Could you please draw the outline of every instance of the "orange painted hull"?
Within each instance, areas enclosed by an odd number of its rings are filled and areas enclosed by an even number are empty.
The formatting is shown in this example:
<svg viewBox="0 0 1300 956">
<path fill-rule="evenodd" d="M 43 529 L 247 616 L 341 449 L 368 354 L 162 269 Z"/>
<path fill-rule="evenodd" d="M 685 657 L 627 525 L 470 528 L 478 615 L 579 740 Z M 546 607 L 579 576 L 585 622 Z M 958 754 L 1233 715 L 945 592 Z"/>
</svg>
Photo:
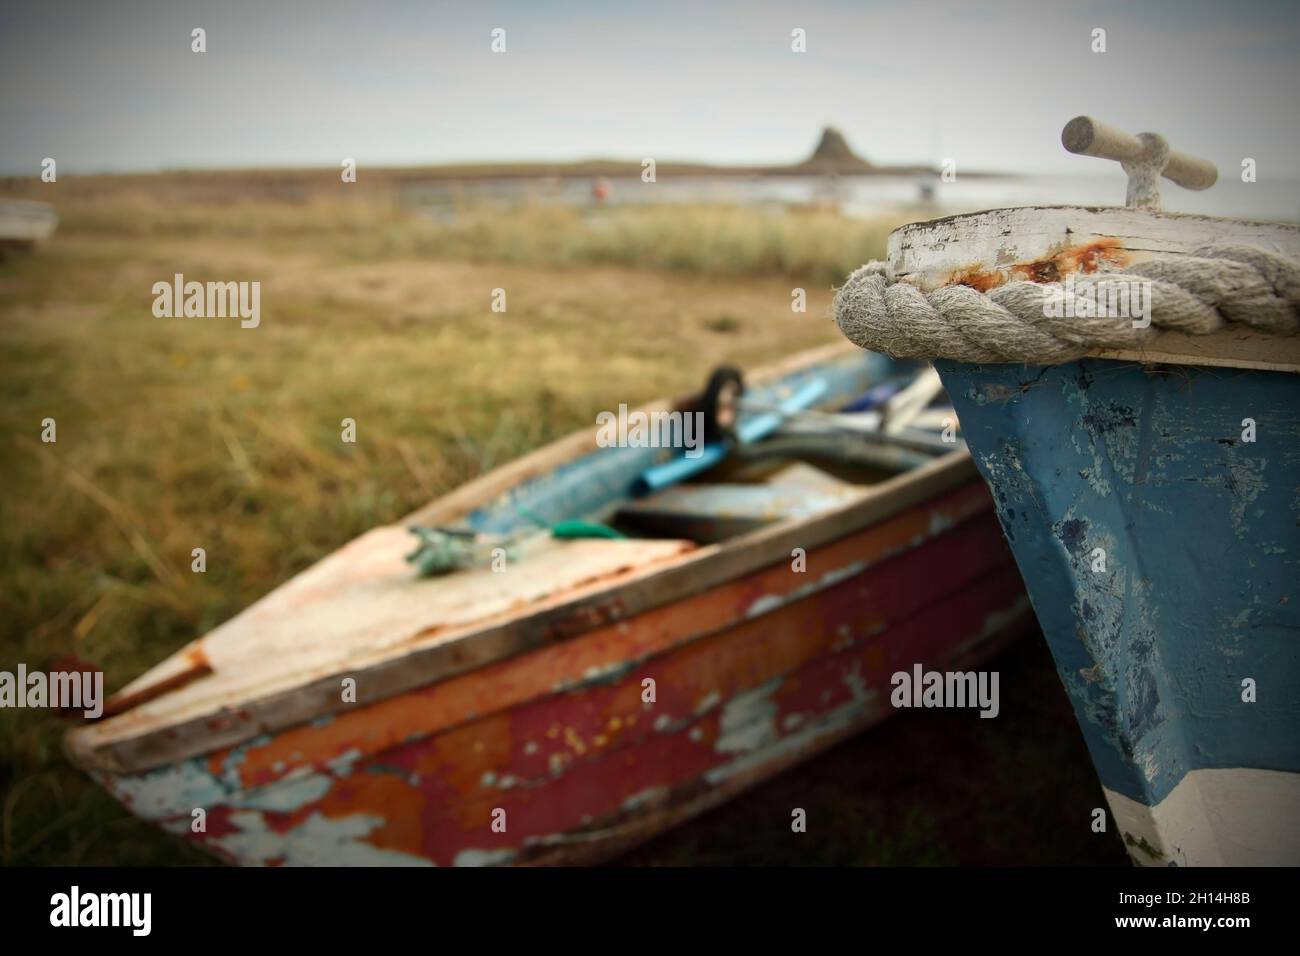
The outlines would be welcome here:
<svg viewBox="0 0 1300 956">
<path fill-rule="evenodd" d="M 930 669 L 969 667 L 1033 619 L 983 486 L 973 482 L 807 553 L 804 571 L 785 561 L 696 595 L 409 692 L 147 773 L 95 775 L 134 811 L 229 861 L 247 864 L 479 864 L 593 860 L 615 853 L 714 805 L 891 714 L 890 675 L 919 663 Z"/>
</svg>

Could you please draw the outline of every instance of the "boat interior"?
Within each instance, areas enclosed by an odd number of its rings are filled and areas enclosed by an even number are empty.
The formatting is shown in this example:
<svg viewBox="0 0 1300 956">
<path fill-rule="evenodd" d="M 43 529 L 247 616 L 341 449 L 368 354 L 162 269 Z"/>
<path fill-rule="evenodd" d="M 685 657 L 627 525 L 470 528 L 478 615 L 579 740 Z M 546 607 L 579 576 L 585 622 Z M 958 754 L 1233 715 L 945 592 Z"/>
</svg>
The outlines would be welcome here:
<svg viewBox="0 0 1300 956">
<path fill-rule="evenodd" d="M 956 417 L 929 365 L 892 360 L 872 353 L 858 352 L 745 389 L 734 401 L 735 426 L 721 435 L 706 425 L 703 431 L 714 440 L 692 454 L 660 447 L 603 447 L 520 484 L 446 528 L 451 533 L 493 541 L 580 521 L 631 539 L 681 539 L 700 544 L 718 543 L 782 521 L 805 519 L 837 509 L 880 482 L 964 447 Z M 720 414 L 705 393 L 674 404 L 672 412 L 713 418 Z"/>
</svg>

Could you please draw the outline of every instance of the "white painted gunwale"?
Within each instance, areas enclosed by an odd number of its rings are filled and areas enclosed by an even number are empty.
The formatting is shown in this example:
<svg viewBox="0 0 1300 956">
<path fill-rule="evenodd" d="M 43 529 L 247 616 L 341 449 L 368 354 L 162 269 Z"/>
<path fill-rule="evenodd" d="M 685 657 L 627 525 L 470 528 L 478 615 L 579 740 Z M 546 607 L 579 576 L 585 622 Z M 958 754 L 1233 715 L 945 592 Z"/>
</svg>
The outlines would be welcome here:
<svg viewBox="0 0 1300 956">
<path fill-rule="evenodd" d="M 896 277 L 929 291 L 952 283 L 956 276 L 973 273 L 1009 273 L 1014 266 L 1051 258 L 1066 250 L 1101 242 L 1114 243 L 1129 265 L 1157 256 L 1187 255 L 1210 242 L 1256 244 L 1293 258 L 1300 258 L 1300 225 L 1248 221 L 1116 207 L 1049 206 L 1004 208 L 904 225 L 889 236 L 887 256 Z M 1213 334 L 1200 336 L 1170 331 L 1157 332 L 1141 350 L 1096 350 L 1096 357 L 1145 363 L 1230 367 L 1300 372 L 1300 336 L 1274 336 L 1231 325 Z"/>
<path fill-rule="evenodd" d="M 33 243 L 48 239 L 53 234 L 58 222 L 58 218 L 53 206 L 47 203 L 29 200 L 0 199 L 0 242 Z"/>
</svg>

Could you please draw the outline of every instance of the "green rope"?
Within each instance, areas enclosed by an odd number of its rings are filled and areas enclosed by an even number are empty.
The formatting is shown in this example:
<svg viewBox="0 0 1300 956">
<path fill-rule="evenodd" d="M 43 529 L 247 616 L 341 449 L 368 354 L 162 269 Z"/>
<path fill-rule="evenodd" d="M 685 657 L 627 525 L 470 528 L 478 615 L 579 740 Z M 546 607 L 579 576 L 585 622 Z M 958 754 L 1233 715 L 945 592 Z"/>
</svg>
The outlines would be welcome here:
<svg viewBox="0 0 1300 956">
<path fill-rule="evenodd" d="M 462 532 L 436 528 L 413 526 L 408 529 L 420 540 L 415 550 L 405 556 L 405 560 L 415 566 L 420 577 L 436 576 L 474 567 L 487 563 L 492 559 L 492 552 L 495 548 L 505 546 L 507 559 L 511 557 L 507 541 L 479 541 L 476 536 Z"/>
<path fill-rule="evenodd" d="M 600 538 L 609 539 L 626 539 L 627 536 L 613 528 L 600 523 L 581 521 L 562 521 L 550 527 L 552 537 L 559 539 Z"/>
<path fill-rule="evenodd" d="M 515 560 L 511 548 L 528 533 L 523 531 L 502 538 L 480 539 L 476 533 L 454 529 L 413 526 L 408 530 L 420 540 L 416 549 L 405 557 L 406 562 L 414 564 L 420 577 L 436 576 L 484 565 L 491 561 L 496 548 L 505 548 L 507 560 Z M 522 506 L 520 512 L 549 531 L 553 538 L 567 540 L 596 538 L 607 539 L 626 539 L 625 535 L 613 528 L 601 523 L 573 520 L 550 524 Z"/>
</svg>

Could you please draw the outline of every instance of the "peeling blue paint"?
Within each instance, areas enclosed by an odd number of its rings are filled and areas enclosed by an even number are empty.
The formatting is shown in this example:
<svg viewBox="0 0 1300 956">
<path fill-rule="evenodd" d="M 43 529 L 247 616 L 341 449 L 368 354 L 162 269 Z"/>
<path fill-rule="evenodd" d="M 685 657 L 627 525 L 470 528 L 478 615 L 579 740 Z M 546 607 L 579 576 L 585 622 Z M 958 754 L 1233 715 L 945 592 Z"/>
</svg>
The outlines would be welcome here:
<svg viewBox="0 0 1300 956">
<path fill-rule="evenodd" d="M 1300 376 L 1272 372 L 1187 368 L 1165 371 L 1119 362 L 1088 359 L 1055 367 L 975 366 L 945 361 L 935 362 L 952 397 L 977 466 L 993 489 L 995 504 L 1104 786 L 1148 805 L 1158 803 L 1192 769 L 1246 767 L 1300 772 L 1300 566 Z M 1241 680 L 1253 676 L 1259 687 L 1257 703 L 1241 702 Z M 1256 442 L 1242 442 L 1242 419 L 1257 421 Z M 1105 551 L 1105 571 L 1094 571 L 1093 552 Z"/>
</svg>

